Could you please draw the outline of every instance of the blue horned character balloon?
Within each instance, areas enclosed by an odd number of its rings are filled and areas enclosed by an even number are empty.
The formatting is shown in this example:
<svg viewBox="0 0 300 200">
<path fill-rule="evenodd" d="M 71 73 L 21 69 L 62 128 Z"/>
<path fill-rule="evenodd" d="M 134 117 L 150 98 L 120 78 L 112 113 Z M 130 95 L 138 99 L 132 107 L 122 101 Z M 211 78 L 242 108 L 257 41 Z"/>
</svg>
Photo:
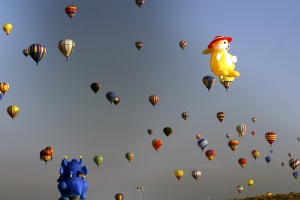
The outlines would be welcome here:
<svg viewBox="0 0 300 200">
<path fill-rule="evenodd" d="M 58 188 L 61 194 L 60 200 L 76 199 L 79 197 L 81 200 L 86 199 L 86 192 L 88 188 L 88 184 L 84 179 L 88 172 L 86 165 L 82 166 L 83 161 L 81 155 L 79 161 L 75 159 L 68 161 L 66 156 L 65 156 L 61 163 L 60 170 L 60 176 L 57 181 L 58 183 Z"/>
</svg>

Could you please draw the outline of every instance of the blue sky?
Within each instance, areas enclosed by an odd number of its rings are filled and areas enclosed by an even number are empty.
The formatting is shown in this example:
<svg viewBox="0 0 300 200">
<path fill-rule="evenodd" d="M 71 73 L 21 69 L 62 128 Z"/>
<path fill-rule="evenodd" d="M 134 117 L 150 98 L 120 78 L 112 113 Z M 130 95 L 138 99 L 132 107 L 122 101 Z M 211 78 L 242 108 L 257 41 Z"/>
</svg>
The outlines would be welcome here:
<svg viewBox="0 0 300 200">
<path fill-rule="evenodd" d="M 222 199 L 257 195 L 268 192 L 283 193 L 299 190 L 299 183 L 292 175 L 292 170 L 288 165 L 288 152 L 293 152 L 293 158 L 299 158 L 298 128 L 299 82 L 298 37 L 300 32 L 298 7 L 300 3 L 295 0 L 285 2 L 277 0 L 272 1 L 202 1 L 194 0 L 187 2 L 179 0 L 167 1 L 147 1 L 140 10 L 133 1 L 38 1 L 4 0 L 0 9 L 1 23 L 12 23 L 14 27 L 10 35 L 0 34 L 1 82 L 9 82 L 10 89 L 1 101 L 0 113 L 1 125 L 0 156 L 0 199 L 58 199 L 60 195 L 57 186 L 60 162 L 65 154 L 70 159 L 82 156 L 89 171 L 86 179 L 89 184 L 87 199 L 113 199 L 116 193 L 123 193 L 126 199 L 139 199 L 136 186 L 144 186 L 142 200 L 178 199 Z M 236 69 L 241 75 L 236 79 L 227 92 L 217 80 L 209 93 L 201 80 L 205 75 L 212 75 L 209 65 L 209 56 L 201 53 L 216 35 L 229 36 L 233 38 L 229 52 L 237 57 Z M 41 43 L 47 47 L 47 53 L 37 66 L 30 57 L 25 58 L 21 51 L 34 43 Z M 57 48 L 58 42 L 65 38 L 71 38 L 77 45 L 67 62 Z M 208 140 L 208 149 L 215 149 L 216 158 L 210 163 L 197 145 L 196 133 Z M 54 160 L 46 165 L 38 159 L 40 150 L 50 145 L 54 147 Z M 120 96 L 121 102 L 116 106 L 109 103 L 104 95 L 112 90 Z M 227 132 L 240 142 L 238 149 L 233 154 L 227 144 Z M 6 112 L 6 108 L 11 105 L 19 105 L 20 112 L 13 122 Z M 63 9 L 69 4 L 77 5 L 77 12 L 71 21 Z M 271 149 L 264 136 L 269 131 L 277 132 L 277 139 Z M 238 138 L 235 127 L 239 124 L 247 124 L 248 130 L 244 138 Z M 163 140 L 163 145 L 157 154 L 151 145 L 151 141 L 157 138 Z M 153 108 L 147 98 L 153 94 L 160 96 L 160 102 Z M 102 155 L 105 159 L 99 169 L 91 159 L 96 155 Z M 99 82 L 102 86 L 96 96 L 90 89 L 91 82 Z M 203 172 L 197 183 L 192 177 L 191 173 L 195 168 Z M 176 169 L 184 170 L 185 176 L 178 182 L 174 175 Z M 167 126 L 174 128 L 174 133 L 167 138 L 162 131 Z M 240 157 L 248 158 L 247 164 L 243 170 L 237 162 Z M 250 153 L 255 148 L 262 153 L 255 162 Z M 136 155 L 131 164 L 126 160 L 125 154 L 130 151 Z M 222 123 L 217 120 L 216 113 L 222 111 L 227 115 Z M 142 41 L 144 45 L 139 52 L 133 44 L 137 41 Z M 178 44 L 182 39 L 188 42 L 186 49 L 182 50 Z M 190 116 L 185 122 L 181 117 L 181 112 L 189 112 Z M 236 185 L 244 185 L 244 191 L 239 195 L 236 189 Z M 247 179 L 254 179 L 254 185 L 250 190 L 247 185 Z M 272 157 L 271 163 L 267 164 L 264 159 L 267 155 Z M 155 132 L 150 136 L 146 133 L 149 128 Z M 252 130 L 258 131 L 256 137 L 251 135 Z M 256 124 L 251 121 L 252 117 L 258 118 Z"/>
</svg>

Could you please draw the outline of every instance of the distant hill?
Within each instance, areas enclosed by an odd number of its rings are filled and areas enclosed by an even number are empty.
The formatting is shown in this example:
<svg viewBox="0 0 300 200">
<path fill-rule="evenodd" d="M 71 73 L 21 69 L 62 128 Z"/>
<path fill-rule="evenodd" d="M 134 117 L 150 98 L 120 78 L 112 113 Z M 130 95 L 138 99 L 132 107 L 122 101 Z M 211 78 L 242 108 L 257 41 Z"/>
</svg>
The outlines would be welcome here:
<svg viewBox="0 0 300 200">
<path fill-rule="evenodd" d="M 291 192 L 288 194 L 280 194 L 272 195 L 271 193 L 267 193 L 267 194 L 254 197 L 250 197 L 239 199 L 241 198 L 227 199 L 230 200 L 292 200 L 290 199 L 295 200 L 300 200 L 300 191 L 299 193 Z"/>
</svg>

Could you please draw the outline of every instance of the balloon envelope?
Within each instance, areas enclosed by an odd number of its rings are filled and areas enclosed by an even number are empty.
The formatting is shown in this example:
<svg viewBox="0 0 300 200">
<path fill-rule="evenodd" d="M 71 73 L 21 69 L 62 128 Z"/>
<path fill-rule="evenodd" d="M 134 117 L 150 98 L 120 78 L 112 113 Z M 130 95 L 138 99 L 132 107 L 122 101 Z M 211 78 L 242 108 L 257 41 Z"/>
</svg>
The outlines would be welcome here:
<svg viewBox="0 0 300 200">
<path fill-rule="evenodd" d="M 75 47 L 76 46 L 74 41 L 70 39 L 63 39 L 61 40 L 60 40 L 58 44 L 58 48 L 62 54 L 66 57 L 66 59 L 67 61 L 69 57 L 72 52 L 74 51 Z"/>
<path fill-rule="evenodd" d="M 92 91 L 96 94 L 99 90 L 101 87 L 100 83 L 96 82 L 92 83 L 90 86 Z"/>
<path fill-rule="evenodd" d="M 129 152 L 125 154 L 126 159 L 130 162 L 131 162 L 131 161 L 134 157 L 134 153 L 130 152 Z"/>
<path fill-rule="evenodd" d="M 198 145 L 202 150 L 203 151 L 207 145 L 208 143 L 209 142 L 205 139 L 201 139 L 199 140 L 198 141 Z"/>
<path fill-rule="evenodd" d="M 33 44 L 28 48 L 29 50 L 29 54 L 31 57 L 36 63 L 38 66 L 39 61 L 45 56 L 46 52 L 46 47 L 40 44 L 36 43 L 37 44 Z"/>
<path fill-rule="evenodd" d="M 15 105 L 14 105 L 7 107 L 7 112 L 10 116 L 13 120 L 17 115 L 19 112 L 19 107 Z"/>
<path fill-rule="evenodd" d="M 174 174 L 177 179 L 179 180 L 183 177 L 184 173 L 184 171 L 182 170 L 175 170 Z"/>
<path fill-rule="evenodd" d="M 197 181 L 201 175 L 201 171 L 199 170 L 193 170 L 191 173 L 192 177 Z"/>
<path fill-rule="evenodd" d="M 238 145 L 238 140 L 233 140 L 235 139 L 228 141 L 228 145 L 231 149 L 233 152 L 237 149 Z"/>
<path fill-rule="evenodd" d="M 154 139 L 152 142 L 153 149 L 154 148 L 156 151 L 157 153 L 158 151 L 161 147 L 163 143 L 162 140 L 158 139 Z"/>
<path fill-rule="evenodd" d="M 136 48 L 139 50 L 143 47 L 144 44 L 140 41 L 139 41 L 135 43 Z"/>
<path fill-rule="evenodd" d="M 181 48 L 183 49 L 187 46 L 187 42 L 183 40 L 179 42 L 180 49 Z"/>
<path fill-rule="evenodd" d="M 114 100 L 117 96 L 115 92 L 109 92 L 106 94 L 106 98 L 107 98 L 109 102 L 113 103 Z"/>
<path fill-rule="evenodd" d="M 267 132 L 265 135 L 265 139 L 267 140 L 270 145 L 271 147 L 273 143 L 276 139 L 276 133 L 274 132 Z"/>
<path fill-rule="evenodd" d="M 298 159 L 290 159 L 289 162 L 289 166 L 294 170 L 299 167 L 300 163 Z"/>
<path fill-rule="evenodd" d="M 11 33 L 11 32 L 13 28 L 13 25 L 9 23 L 7 23 L 3 25 L 3 29 L 7 36 L 8 35 Z"/>
<path fill-rule="evenodd" d="M 218 112 L 216 116 L 217 116 L 218 119 L 221 123 L 223 121 L 225 117 L 225 113 L 223 112 Z"/>
<path fill-rule="evenodd" d="M 215 82 L 215 78 L 211 76 L 207 76 L 203 77 L 202 81 L 205 86 L 206 86 L 208 90 L 209 92 L 212 86 L 213 86 Z"/>
<path fill-rule="evenodd" d="M 100 165 L 103 161 L 103 157 L 99 155 L 95 156 L 94 156 L 93 160 L 98 167 L 98 169 Z"/>
<path fill-rule="evenodd" d="M 238 162 L 243 169 L 244 167 L 247 163 L 247 162 L 246 158 L 240 158 L 238 161 Z"/>
<path fill-rule="evenodd" d="M 77 7 L 73 5 L 68 5 L 67 7 L 66 5 L 65 12 L 70 18 L 71 19 L 72 19 L 77 11 Z"/>
<path fill-rule="evenodd" d="M 159 97 L 156 95 L 150 95 L 148 99 L 150 103 L 154 106 L 159 102 Z"/>
</svg>

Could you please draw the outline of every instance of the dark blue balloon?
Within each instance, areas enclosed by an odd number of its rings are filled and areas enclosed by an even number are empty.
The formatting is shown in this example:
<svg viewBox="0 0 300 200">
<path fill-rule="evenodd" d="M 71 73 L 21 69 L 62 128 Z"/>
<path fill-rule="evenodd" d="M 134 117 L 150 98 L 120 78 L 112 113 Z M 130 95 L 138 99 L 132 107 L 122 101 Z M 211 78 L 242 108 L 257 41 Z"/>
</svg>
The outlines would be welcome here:
<svg viewBox="0 0 300 200">
<path fill-rule="evenodd" d="M 269 156 L 265 157 L 266 162 L 269 163 L 270 163 L 271 159 L 271 158 L 272 157 Z"/>
<path fill-rule="evenodd" d="M 116 92 L 108 92 L 106 95 L 106 97 L 112 104 L 114 100 L 117 96 L 115 93 Z"/>
<path fill-rule="evenodd" d="M 202 139 L 198 140 L 198 145 L 202 150 L 203 151 L 207 145 L 208 143 L 206 139 Z"/>
<path fill-rule="evenodd" d="M 203 83 L 207 88 L 209 92 L 212 86 L 213 86 L 215 82 L 215 78 L 211 76 L 205 76 L 205 78 L 204 76 L 202 80 L 203 82 Z"/>
<path fill-rule="evenodd" d="M 0 100 L 2 100 L 3 96 L 3 95 L 0 91 Z"/>
</svg>

